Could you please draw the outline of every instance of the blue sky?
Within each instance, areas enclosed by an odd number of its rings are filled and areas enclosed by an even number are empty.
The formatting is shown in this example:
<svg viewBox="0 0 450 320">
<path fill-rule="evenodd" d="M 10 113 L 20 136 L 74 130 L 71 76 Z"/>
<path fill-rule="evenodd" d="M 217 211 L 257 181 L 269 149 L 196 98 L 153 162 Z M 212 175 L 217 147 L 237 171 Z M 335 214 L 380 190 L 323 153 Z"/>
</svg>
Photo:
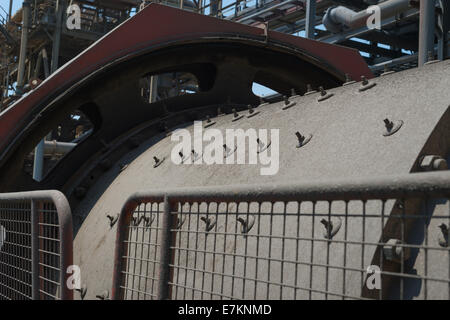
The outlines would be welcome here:
<svg viewBox="0 0 450 320">
<path fill-rule="evenodd" d="M 254 84 L 253 91 L 255 94 L 264 96 L 274 93 L 273 91 L 265 87 L 261 86 L 257 84 Z M 5 18 L 8 11 L 9 7 L 10 0 L 0 0 L 0 15 Z M 22 5 L 23 0 L 13 0 L 12 14 L 14 14 Z M 236 0 L 223 0 L 223 5 L 224 7 L 234 2 Z M 249 0 L 247 2 L 249 6 L 254 5 L 256 0 Z M 295 35 L 303 37 L 304 35 L 304 31 L 298 33 Z M 230 8 L 228 14 L 230 14 L 235 8 Z M 318 29 L 323 29 L 323 25 L 319 25 L 321 26 L 317 26 Z M 360 53 L 364 56 L 368 55 L 364 53 Z M 386 46 L 380 45 L 382 48 Z M 361 41 L 359 38 L 357 41 Z M 227 15 L 227 12 L 224 13 Z M 357 39 L 352 39 L 355 40 Z"/>
<path fill-rule="evenodd" d="M 258 95 L 262 96 L 269 95 L 275 92 L 267 88 L 257 84 L 254 84 L 253 88 L 253 92 Z M 9 0 L 0 0 L 0 15 L 6 18 L 6 15 L 4 11 L 8 12 L 9 8 Z M 12 9 L 13 15 L 22 5 L 23 0 L 13 0 L 13 11 Z M 224 0 L 224 6 L 234 2 L 234 0 Z"/>
<path fill-rule="evenodd" d="M 0 7 L 1 5 L 0 11 L 0 15 L 5 18 L 6 18 L 5 10 L 7 14 L 8 13 L 10 0 L 0 0 Z M 20 0 L 13 0 L 13 8 L 12 12 L 14 13 L 15 12 L 21 7 L 22 3 L 22 1 Z"/>
</svg>

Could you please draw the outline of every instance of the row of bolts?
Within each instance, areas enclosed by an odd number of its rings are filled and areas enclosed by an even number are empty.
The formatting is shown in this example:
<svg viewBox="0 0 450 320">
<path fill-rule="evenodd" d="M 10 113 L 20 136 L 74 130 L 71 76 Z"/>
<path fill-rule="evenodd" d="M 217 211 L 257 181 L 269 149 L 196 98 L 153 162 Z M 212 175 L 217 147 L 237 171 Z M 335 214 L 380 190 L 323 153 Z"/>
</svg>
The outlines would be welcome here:
<svg viewBox="0 0 450 320">
<path fill-rule="evenodd" d="M 326 233 L 324 235 L 325 238 L 331 239 L 339 230 L 341 225 L 340 221 L 335 227 L 332 221 L 329 221 L 323 218 L 320 222 L 324 225 Z M 241 225 L 241 230 L 243 234 L 248 233 L 252 229 L 255 219 L 252 214 L 245 219 L 241 217 L 238 217 L 237 220 Z M 448 226 L 443 223 L 439 226 L 442 233 L 443 238 L 439 239 L 439 244 L 443 247 L 448 247 L 448 242 L 449 230 Z M 149 228 L 153 222 L 155 218 L 153 214 L 149 217 L 144 215 L 139 218 L 133 218 L 133 222 L 134 226 L 140 226 L 141 221 L 145 221 L 145 227 Z M 205 229 L 208 233 L 217 224 L 210 217 L 199 217 L 206 225 Z M 110 227 L 113 227 L 116 222 L 117 222 L 119 215 L 113 216 L 107 214 L 107 217 L 110 223 Z M 178 219 L 178 224 L 175 229 L 180 229 L 186 219 Z"/>
<path fill-rule="evenodd" d="M 449 243 L 448 239 L 449 235 L 449 228 L 443 223 L 438 227 L 441 229 L 443 237 L 439 240 L 439 244 L 443 247 L 448 247 Z M 324 219 L 320 221 L 323 224 L 326 230 L 325 237 L 331 239 L 333 231 L 333 223 Z M 134 226 L 138 226 L 144 219 L 146 228 L 150 226 L 154 219 L 149 217 L 142 216 L 140 219 L 134 218 L 133 219 Z M 248 233 L 254 224 L 249 225 L 248 221 L 240 217 L 236 220 L 242 224 L 242 233 Z M 320 96 L 317 101 L 322 101 L 332 96 L 334 94 L 328 94 L 324 88 L 319 86 Z M 206 231 L 210 231 L 215 225 L 215 221 L 213 224 L 210 218 L 203 217 L 199 218 L 206 224 Z M 360 91 L 363 91 L 372 87 L 376 84 L 369 84 L 368 80 L 363 76 L 361 76 L 362 84 Z M 298 148 L 303 146 L 306 137 L 298 132 L 295 132 L 298 142 L 297 146 Z M 110 228 L 118 221 L 119 214 L 112 216 L 108 214 L 107 217 L 110 222 Z M 391 131 L 394 126 L 393 122 L 386 118 L 383 121 L 387 131 Z M 98 299 L 105 300 L 109 298 L 109 293 L 107 289 L 101 294 L 96 296 Z M 286 108 L 294 105 L 287 96 L 283 96 L 284 103 Z M 84 286 L 76 291 L 80 292 L 83 299 L 87 291 L 87 287 Z M 307 83 L 307 91 L 305 95 L 317 92 L 318 91 L 313 90 L 311 85 Z M 343 84 L 346 85 L 354 83 L 349 75 L 346 73 L 346 82 Z M 162 161 L 154 155 L 155 166 L 159 165 Z M 239 116 L 235 108 L 231 109 L 236 120 Z M 231 151 L 225 143 L 223 147 L 227 155 Z M 248 105 L 249 114 L 251 115 L 255 112 L 252 106 Z M 257 137 L 257 141 L 259 148 L 263 148 L 264 144 Z M 206 123 L 211 123 L 210 115 L 206 115 Z M 291 89 L 291 96 L 297 96 L 295 89 Z M 191 152 L 195 159 L 198 155 L 193 149 Z M 180 150 L 179 155 L 183 160 L 184 156 L 183 153 Z M 390 73 L 386 65 L 385 67 L 384 73 Z M 266 103 L 261 97 L 261 104 Z M 181 227 L 182 223 L 177 226 L 177 228 Z"/>
<path fill-rule="evenodd" d="M 297 131 L 296 130 L 295 135 L 297 138 L 297 148 L 303 147 L 311 139 L 312 135 L 306 136 Z M 375 83 L 371 83 L 363 76 L 361 76 L 362 84 L 360 91 L 363 91 L 376 85 Z M 322 101 L 334 95 L 327 92 L 321 85 L 319 88 L 320 94 L 319 101 Z M 383 121 L 387 132 L 390 132 L 394 127 L 394 122 L 386 118 Z M 284 104 L 283 110 L 295 105 L 295 102 L 291 102 L 287 96 L 283 96 Z M 163 160 L 158 158 L 159 157 L 154 156 L 154 168 L 160 165 Z M 307 91 L 305 95 L 318 92 L 312 89 L 312 87 L 310 84 L 307 84 Z M 226 144 L 222 144 L 226 155 L 228 155 L 232 153 L 230 148 Z M 266 146 L 258 137 L 257 139 L 258 149 L 261 150 Z M 233 119 L 238 119 L 243 116 L 240 116 L 235 108 L 232 109 L 233 115 Z M 356 82 L 351 80 L 351 77 L 346 73 L 346 81 L 344 85 L 350 84 Z M 249 116 L 254 114 L 255 112 L 254 108 L 250 105 L 248 105 Z M 198 157 L 198 153 L 192 148 L 191 153 L 193 158 L 196 159 Z M 206 124 L 212 124 L 212 120 L 211 120 L 209 115 L 206 115 Z M 181 150 L 178 154 L 183 161 L 185 158 L 185 156 Z M 291 89 L 291 96 L 297 96 L 295 89 Z M 261 97 L 261 105 L 265 103 Z M 219 109 L 219 115 L 220 113 L 220 107 Z"/>
<path fill-rule="evenodd" d="M 304 146 L 312 136 L 306 137 L 297 131 L 295 134 L 298 141 L 297 148 Z M 364 76 L 361 76 L 362 85 L 358 91 L 364 91 L 373 87 L 377 84 L 369 82 Z M 320 95 L 317 101 L 322 101 L 334 95 L 327 93 L 322 86 L 319 87 Z M 389 133 L 394 127 L 394 122 L 386 118 L 383 121 L 387 132 Z M 325 227 L 328 234 L 331 234 L 333 227 L 332 223 L 323 219 L 321 222 Z M 288 96 L 283 96 L 285 108 L 295 105 L 295 102 L 290 102 Z M 443 223 L 440 227 L 443 233 L 444 238 L 448 238 L 448 227 Z M 316 93 L 310 84 L 307 84 L 307 91 L 305 95 Z M 346 76 L 346 81 L 344 85 L 355 83 L 347 73 Z M 230 154 L 231 150 L 226 144 L 222 144 L 226 155 Z M 258 148 L 261 150 L 265 145 L 258 137 L 257 140 Z M 155 167 L 159 165 L 162 161 L 162 160 L 155 156 L 153 158 L 155 162 Z M 240 117 L 235 108 L 232 109 L 234 119 L 238 119 Z M 255 111 L 251 105 L 248 105 L 249 115 L 253 115 Z M 194 150 L 190 150 L 194 159 L 198 158 L 198 153 Z M 206 123 L 209 124 L 212 122 L 208 114 L 206 117 Z M 297 96 L 295 89 L 291 89 L 291 96 Z M 109 216 L 110 222 L 114 225 L 115 221 L 113 217 Z M 178 154 L 183 161 L 184 157 L 184 154 L 180 151 Z M 390 72 L 385 65 L 385 67 L 385 74 Z M 148 226 L 148 218 L 144 218 L 146 222 L 146 226 Z M 261 104 L 265 103 L 261 97 Z M 205 221 L 208 227 L 209 223 Z M 219 112 L 220 114 L 220 107 Z"/>
<path fill-rule="evenodd" d="M 251 215 L 245 219 L 241 217 L 238 217 L 237 220 L 242 226 L 241 230 L 244 234 L 249 232 L 253 226 L 255 220 L 253 215 Z M 144 215 L 139 218 L 134 217 L 132 221 L 134 226 L 139 226 L 143 220 L 145 222 L 144 227 L 149 228 L 153 222 L 155 218 L 153 214 L 149 217 Z M 217 223 L 209 217 L 199 217 L 206 225 L 205 231 L 210 232 L 215 225 Z M 112 228 L 118 220 L 120 214 L 116 214 L 115 216 L 108 214 L 105 216 L 108 218 L 110 227 Z M 176 229 L 182 228 L 181 227 L 185 221 L 185 217 L 184 219 L 178 219 L 178 223 Z"/>
<path fill-rule="evenodd" d="M 410 255 L 410 248 L 402 246 L 405 244 L 401 240 L 395 239 L 389 239 L 383 247 L 383 254 L 387 260 L 400 263 L 402 260 L 405 261 L 409 259 Z M 341 221 L 339 220 L 336 227 L 331 220 L 323 219 L 319 221 L 325 226 L 324 237 L 330 241 L 339 230 L 341 226 Z M 255 219 L 253 215 L 246 218 L 238 217 L 237 221 L 241 223 L 241 231 L 243 234 L 247 233 L 252 229 Z M 443 223 L 439 227 L 441 230 L 443 235 L 439 240 L 439 245 L 442 247 L 448 247 L 449 228 Z M 216 221 L 208 217 L 199 217 L 205 224 L 205 231 L 208 232 L 212 230 L 216 225 Z M 138 226 L 143 219 L 146 223 L 146 227 L 149 227 L 154 220 L 153 214 L 152 217 L 141 216 L 141 218 L 133 218 L 133 222 L 135 226 Z M 96 298 L 103 300 L 109 299 L 109 293 L 106 289 L 102 294 L 96 296 Z M 86 294 L 87 288 L 85 285 L 80 289 L 75 289 L 80 293 L 82 300 Z M 108 215 L 108 217 L 113 226 L 113 221 L 118 221 L 113 217 Z M 178 230 L 184 222 L 184 220 L 180 220 L 179 224 L 177 226 Z"/>
</svg>

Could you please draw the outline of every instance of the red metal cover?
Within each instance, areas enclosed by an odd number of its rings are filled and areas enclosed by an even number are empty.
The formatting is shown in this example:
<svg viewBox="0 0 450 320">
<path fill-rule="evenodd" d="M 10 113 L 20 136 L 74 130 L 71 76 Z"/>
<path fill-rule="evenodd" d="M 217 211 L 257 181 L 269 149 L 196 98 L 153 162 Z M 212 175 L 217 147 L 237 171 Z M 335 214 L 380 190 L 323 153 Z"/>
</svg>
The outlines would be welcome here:
<svg viewBox="0 0 450 320">
<path fill-rule="evenodd" d="M 74 84 L 101 67 L 115 62 L 127 60 L 140 55 L 145 49 L 159 47 L 166 44 L 181 40 L 196 39 L 226 34 L 253 36 L 264 36 L 264 30 L 262 29 L 194 13 L 158 4 L 150 4 L 144 9 L 106 35 L 65 65 L 43 82 L 34 90 L 22 98 L 9 108 L 0 114 L 0 151 L 2 151 L 26 124 L 26 118 L 39 103 Z M 355 79 L 363 75 L 369 78 L 373 76 L 367 65 L 357 50 L 352 49 L 276 32 L 268 31 L 269 39 L 277 40 L 296 47 L 314 57 L 318 58 L 342 73 L 347 73 Z"/>
</svg>

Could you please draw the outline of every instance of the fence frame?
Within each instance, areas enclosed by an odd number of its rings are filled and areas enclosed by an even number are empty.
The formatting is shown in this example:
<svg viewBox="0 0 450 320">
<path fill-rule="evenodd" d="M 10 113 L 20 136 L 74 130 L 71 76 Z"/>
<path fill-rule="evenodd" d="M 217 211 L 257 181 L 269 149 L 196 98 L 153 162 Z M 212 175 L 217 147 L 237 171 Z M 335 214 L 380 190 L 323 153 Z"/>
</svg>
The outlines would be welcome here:
<svg viewBox="0 0 450 320">
<path fill-rule="evenodd" d="M 123 242 L 128 236 L 128 228 L 135 210 L 141 203 L 164 203 L 164 209 L 162 220 L 161 252 L 157 298 L 161 301 L 170 297 L 170 248 L 173 240 L 170 236 L 170 230 L 176 223 L 177 215 L 170 214 L 175 204 L 211 202 L 237 203 L 242 202 L 261 202 L 318 201 L 349 200 L 396 199 L 430 196 L 434 198 L 445 197 L 450 198 L 450 171 L 441 171 L 372 178 L 358 178 L 307 183 L 293 183 L 254 185 L 234 185 L 207 187 L 189 187 L 146 191 L 135 193 L 127 199 L 120 213 L 117 229 L 113 275 L 112 300 L 122 299 L 121 292 L 123 260 Z"/>
<path fill-rule="evenodd" d="M 32 243 L 31 247 L 32 255 L 32 300 L 38 300 L 40 295 L 39 290 L 39 261 L 38 218 L 38 204 L 42 202 L 50 202 L 54 204 L 58 217 L 60 247 L 59 245 L 60 255 L 60 288 L 61 292 L 60 297 L 61 300 L 73 300 L 73 290 L 68 288 L 66 284 L 70 276 L 66 271 L 69 265 L 73 265 L 73 237 L 72 216 L 69 204 L 65 196 L 60 191 L 54 190 L 47 190 L 45 191 L 36 191 L 9 193 L 0 193 L 0 203 L 4 202 L 31 201 L 31 231 Z"/>
</svg>

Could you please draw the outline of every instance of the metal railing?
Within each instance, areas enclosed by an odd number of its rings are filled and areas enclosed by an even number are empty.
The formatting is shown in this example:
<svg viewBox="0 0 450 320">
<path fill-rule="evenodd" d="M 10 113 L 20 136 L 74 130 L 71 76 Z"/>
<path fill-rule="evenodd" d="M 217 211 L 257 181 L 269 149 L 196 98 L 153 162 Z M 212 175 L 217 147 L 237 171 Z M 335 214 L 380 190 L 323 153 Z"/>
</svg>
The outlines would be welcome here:
<svg viewBox="0 0 450 320">
<path fill-rule="evenodd" d="M 433 299 L 450 299 L 450 251 L 448 245 L 448 228 L 450 221 L 450 172 L 410 174 L 406 176 L 364 180 L 341 181 L 326 183 L 252 186 L 230 186 L 211 188 L 191 188 L 137 193 L 130 197 L 124 206 L 118 221 L 112 299 L 390 299 Z M 372 278 L 379 275 L 379 282 Z"/>
<path fill-rule="evenodd" d="M 0 5 L 0 24 L 6 24 L 6 23 L 10 18 L 7 11 L 3 8 L 4 7 Z"/>
<path fill-rule="evenodd" d="M 65 196 L 57 191 L 35 191 L 31 192 L 10 193 L 0 194 L 0 300 L 24 300 L 33 299 L 38 300 L 73 299 L 73 292 L 66 284 L 69 276 L 66 272 L 68 266 L 72 265 L 73 256 L 72 247 L 72 224 L 71 211 Z"/>
</svg>

